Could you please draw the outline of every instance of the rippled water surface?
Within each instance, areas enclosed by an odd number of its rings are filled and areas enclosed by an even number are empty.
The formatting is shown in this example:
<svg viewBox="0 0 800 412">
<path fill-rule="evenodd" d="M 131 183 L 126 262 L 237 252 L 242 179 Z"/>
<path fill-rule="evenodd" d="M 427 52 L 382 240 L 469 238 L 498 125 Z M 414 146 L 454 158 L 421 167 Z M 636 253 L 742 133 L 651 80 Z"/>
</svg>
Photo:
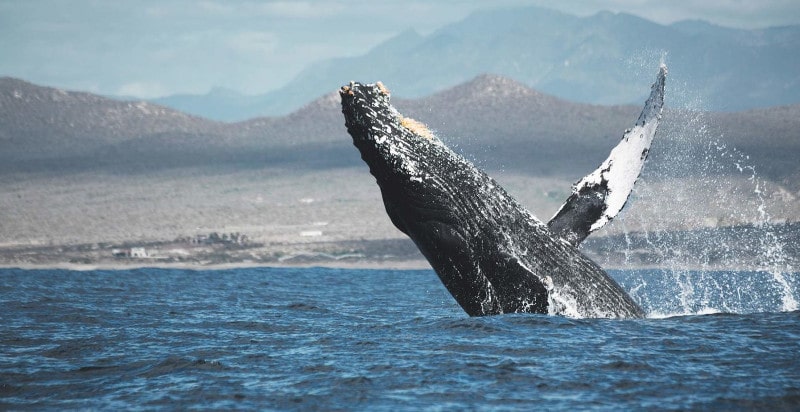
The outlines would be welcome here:
<svg viewBox="0 0 800 412">
<path fill-rule="evenodd" d="M 656 271 L 612 273 L 651 314 L 737 311 L 741 314 L 686 315 L 635 320 L 572 319 L 535 315 L 508 315 L 468 319 L 431 271 L 404 271 L 264 268 L 217 271 L 192 271 L 151 269 L 91 272 L 0 270 L 0 409 L 351 409 L 532 409 L 800 409 L 800 312 L 780 312 L 781 294 L 769 286 L 769 276 L 756 273 L 673 274 Z M 795 274 L 787 280 L 796 292 L 798 281 Z"/>
</svg>

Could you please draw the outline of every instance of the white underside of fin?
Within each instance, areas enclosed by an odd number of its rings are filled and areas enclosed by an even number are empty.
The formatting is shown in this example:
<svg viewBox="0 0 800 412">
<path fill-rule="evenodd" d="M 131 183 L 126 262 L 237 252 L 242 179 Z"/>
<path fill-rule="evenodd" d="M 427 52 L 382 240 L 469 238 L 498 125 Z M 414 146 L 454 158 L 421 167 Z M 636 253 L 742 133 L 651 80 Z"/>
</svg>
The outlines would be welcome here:
<svg viewBox="0 0 800 412">
<path fill-rule="evenodd" d="M 596 231 L 614 218 L 624 207 L 642 170 L 660 121 L 663 108 L 664 86 L 667 69 L 663 63 L 660 68 L 656 82 L 651 86 L 651 93 L 634 127 L 625 131 L 622 139 L 618 145 L 612 149 L 607 159 L 595 170 L 576 183 L 573 187 L 573 193 L 577 195 L 586 189 L 599 188 L 607 190 L 605 195 L 603 213 L 591 224 L 590 232 Z M 567 204 L 565 203 L 554 216 L 554 219 Z"/>
</svg>

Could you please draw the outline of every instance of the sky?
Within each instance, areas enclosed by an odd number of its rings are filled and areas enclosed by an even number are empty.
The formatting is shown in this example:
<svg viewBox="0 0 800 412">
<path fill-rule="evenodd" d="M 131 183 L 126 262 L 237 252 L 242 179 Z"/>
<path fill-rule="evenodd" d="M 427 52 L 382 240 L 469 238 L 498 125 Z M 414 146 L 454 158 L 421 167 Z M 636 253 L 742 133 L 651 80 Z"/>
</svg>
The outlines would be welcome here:
<svg viewBox="0 0 800 412">
<path fill-rule="evenodd" d="M 183 93 L 204 94 L 217 86 L 246 94 L 260 94 L 279 88 L 315 61 L 363 54 L 373 47 L 407 29 L 428 34 L 445 25 L 462 19 L 471 13 L 488 8 L 535 6 L 548 7 L 579 16 L 587 16 L 603 10 L 633 14 L 663 24 L 689 19 L 702 19 L 721 26 L 750 29 L 800 23 L 800 0 L 562 0 L 557 2 L 540 0 L 450 0 L 434 1 L 412 0 L 309 0 L 287 1 L 224 0 L 0 0 L 0 76 L 12 76 L 43 85 L 108 95 L 147 98 Z"/>
</svg>

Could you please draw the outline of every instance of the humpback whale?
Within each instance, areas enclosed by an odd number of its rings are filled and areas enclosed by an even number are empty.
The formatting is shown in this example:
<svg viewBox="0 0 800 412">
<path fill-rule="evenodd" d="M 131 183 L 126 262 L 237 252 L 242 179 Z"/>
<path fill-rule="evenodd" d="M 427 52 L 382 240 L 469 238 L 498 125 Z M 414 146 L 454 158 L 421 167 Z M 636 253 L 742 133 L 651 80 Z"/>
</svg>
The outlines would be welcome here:
<svg viewBox="0 0 800 412">
<path fill-rule="evenodd" d="M 641 114 L 633 127 L 625 131 L 621 140 L 599 167 L 574 185 L 572 194 L 548 223 L 543 223 L 513 198 L 493 179 L 462 156 L 451 150 L 424 125 L 399 113 L 390 103 L 390 93 L 380 82 L 369 84 L 351 82 L 339 90 L 346 128 L 379 187 L 386 212 L 394 225 L 414 242 L 459 305 L 472 317 L 508 313 L 537 313 L 578 317 L 635 318 L 644 316 L 643 310 L 601 267 L 579 251 L 578 246 L 589 234 L 611 221 L 624 206 L 645 162 L 662 113 L 666 68 L 662 65 Z"/>
</svg>

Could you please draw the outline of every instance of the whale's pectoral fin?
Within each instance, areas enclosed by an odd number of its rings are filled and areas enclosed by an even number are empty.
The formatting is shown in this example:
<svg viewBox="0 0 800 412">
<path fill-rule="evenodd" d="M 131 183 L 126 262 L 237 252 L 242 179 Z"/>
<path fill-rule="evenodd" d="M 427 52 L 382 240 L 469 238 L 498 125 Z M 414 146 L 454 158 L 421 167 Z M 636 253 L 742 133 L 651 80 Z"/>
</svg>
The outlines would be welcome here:
<svg viewBox="0 0 800 412">
<path fill-rule="evenodd" d="M 667 69 L 662 63 L 655 83 L 651 87 L 651 93 L 633 129 L 626 130 L 621 141 L 610 153 L 609 157 L 594 171 L 573 185 L 573 192 L 554 216 L 548 223 L 549 229 L 576 247 L 591 233 L 599 229 L 612 220 L 623 208 L 642 169 L 661 118 Z"/>
</svg>

